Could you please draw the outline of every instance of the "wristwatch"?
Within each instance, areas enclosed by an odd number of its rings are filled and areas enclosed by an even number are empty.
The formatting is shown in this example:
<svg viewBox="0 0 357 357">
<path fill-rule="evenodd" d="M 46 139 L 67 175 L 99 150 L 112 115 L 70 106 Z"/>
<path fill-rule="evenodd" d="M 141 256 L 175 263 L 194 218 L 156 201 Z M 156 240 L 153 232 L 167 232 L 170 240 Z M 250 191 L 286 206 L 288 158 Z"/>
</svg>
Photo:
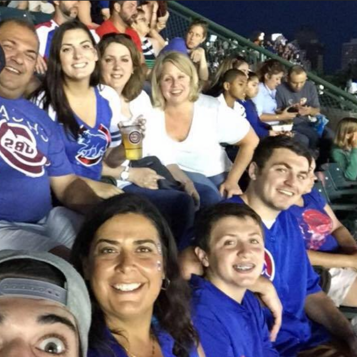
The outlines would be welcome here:
<svg viewBox="0 0 357 357">
<path fill-rule="evenodd" d="M 129 177 L 129 171 L 130 167 L 128 166 L 126 166 L 124 170 L 122 172 L 120 176 L 120 179 L 123 181 L 127 181 Z"/>
</svg>

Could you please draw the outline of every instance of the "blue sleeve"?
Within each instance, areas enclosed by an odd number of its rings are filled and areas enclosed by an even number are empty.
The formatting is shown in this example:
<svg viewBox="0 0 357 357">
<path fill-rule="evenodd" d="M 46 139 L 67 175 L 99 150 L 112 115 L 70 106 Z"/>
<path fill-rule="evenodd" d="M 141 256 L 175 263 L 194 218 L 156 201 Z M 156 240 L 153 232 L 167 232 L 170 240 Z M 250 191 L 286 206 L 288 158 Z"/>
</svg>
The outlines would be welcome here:
<svg viewBox="0 0 357 357">
<path fill-rule="evenodd" d="M 235 357 L 229 336 L 226 332 L 225 328 L 222 324 L 218 322 L 216 318 L 207 316 L 207 312 L 205 315 L 197 315 L 194 319 L 194 326 L 198 332 L 200 341 L 205 353 L 206 357 L 215 357 L 220 356 L 231 357 Z"/>
<path fill-rule="evenodd" d="M 99 1 L 100 8 L 103 9 L 109 8 L 109 1 Z"/>
<path fill-rule="evenodd" d="M 259 312 L 259 314 L 258 319 L 262 337 L 264 357 L 277 357 L 279 356 L 278 352 L 274 348 L 270 339 L 270 334 L 264 312 L 258 302 L 258 306 L 257 308 Z"/>
<path fill-rule="evenodd" d="M 308 82 L 310 86 L 309 89 L 308 105 L 314 108 L 320 108 L 320 104 L 318 95 L 316 87 L 314 83 L 310 82 Z"/>
<path fill-rule="evenodd" d="M 323 195 L 319 193 L 316 189 L 313 189 L 310 194 L 310 195 L 312 198 L 321 209 L 325 209 L 324 208 L 327 204 L 326 200 L 323 196 Z"/>
<path fill-rule="evenodd" d="M 64 144 L 61 138 L 59 133 L 60 129 L 58 124 L 53 122 L 49 117 L 42 119 L 50 121 L 51 131 L 51 136 L 47 139 L 49 139 L 49 149 L 48 153 L 49 165 L 47 169 L 49 176 L 53 176 L 55 177 L 69 175 L 74 173 L 71 165 L 66 154 Z"/>
</svg>

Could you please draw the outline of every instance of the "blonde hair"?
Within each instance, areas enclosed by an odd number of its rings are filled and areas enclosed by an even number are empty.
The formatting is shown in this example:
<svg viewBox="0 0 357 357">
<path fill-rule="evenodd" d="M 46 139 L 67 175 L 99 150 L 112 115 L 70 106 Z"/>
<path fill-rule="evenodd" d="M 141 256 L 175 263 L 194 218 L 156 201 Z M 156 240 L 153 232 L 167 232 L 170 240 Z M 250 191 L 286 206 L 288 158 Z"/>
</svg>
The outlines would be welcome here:
<svg viewBox="0 0 357 357">
<path fill-rule="evenodd" d="M 357 132 L 357 118 L 347 117 L 345 118 L 344 118 L 338 123 L 336 135 L 334 140 L 334 144 L 340 148 L 346 150 L 350 150 L 352 147 L 352 135 L 349 135 Z"/>
<path fill-rule="evenodd" d="M 198 99 L 200 90 L 199 84 L 199 80 L 197 71 L 191 60 L 185 55 L 175 51 L 171 51 L 159 56 L 152 71 L 151 77 L 152 93 L 152 102 L 153 106 L 164 110 L 166 102 L 161 90 L 160 86 L 160 82 L 162 78 L 164 65 L 167 63 L 171 63 L 175 66 L 181 71 L 190 77 L 190 90 L 188 98 L 190 102 L 194 102 Z"/>
</svg>

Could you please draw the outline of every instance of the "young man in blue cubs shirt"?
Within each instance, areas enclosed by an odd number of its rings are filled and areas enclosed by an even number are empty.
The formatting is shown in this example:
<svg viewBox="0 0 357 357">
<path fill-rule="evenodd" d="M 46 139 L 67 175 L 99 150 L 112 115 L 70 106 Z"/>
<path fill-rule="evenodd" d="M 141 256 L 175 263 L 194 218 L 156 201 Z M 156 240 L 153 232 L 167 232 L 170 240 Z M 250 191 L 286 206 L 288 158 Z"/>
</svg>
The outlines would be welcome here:
<svg viewBox="0 0 357 357">
<path fill-rule="evenodd" d="M 245 205 L 238 205 L 231 203 L 222 203 L 204 210 L 197 223 L 195 239 L 196 246 L 195 251 L 205 269 L 204 279 L 198 276 L 191 277 L 193 311 L 192 315 L 195 326 L 199 334 L 200 340 L 207 357 L 223 356 L 228 357 L 275 357 L 280 356 L 272 346 L 264 314 L 259 302 L 252 292 L 246 290 L 254 285 L 261 274 L 264 261 L 264 246 L 263 229 L 261 219 L 252 209 Z"/>
<path fill-rule="evenodd" d="M 357 356 L 357 340 L 348 321 L 321 290 L 318 284 L 319 278 L 314 272 L 308 260 L 302 236 L 296 219 L 289 209 L 303 193 L 311 164 L 311 155 L 304 147 L 292 139 L 283 136 L 265 138 L 257 147 L 251 164 L 249 168 L 250 183 L 246 192 L 240 197 L 236 196 L 229 201 L 241 204 L 245 203 L 258 213 L 264 223 L 266 248 L 264 273 L 273 283 L 283 304 L 283 315 L 282 326 L 274 346 L 283 357 L 301 356 Z M 337 339 L 344 343 L 344 347 L 333 345 L 329 342 L 333 339 Z"/>
<path fill-rule="evenodd" d="M 30 23 L 20 20 L 8 20 L 0 23 L 0 43 L 5 53 L 6 65 L 0 76 L 0 239 L 0 249 L 26 249 L 36 251 L 49 251 L 60 254 L 68 254 L 76 234 L 76 228 L 80 223 L 80 217 L 66 208 L 82 211 L 100 200 L 85 183 L 74 175 L 66 154 L 56 126 L 44 111 L 22 98 L 24 92 L 34 73 L 39 44 L 35 30 Z M 65 207 L 52 208 L 51 188 L 55 196 Z"/>
</svg>

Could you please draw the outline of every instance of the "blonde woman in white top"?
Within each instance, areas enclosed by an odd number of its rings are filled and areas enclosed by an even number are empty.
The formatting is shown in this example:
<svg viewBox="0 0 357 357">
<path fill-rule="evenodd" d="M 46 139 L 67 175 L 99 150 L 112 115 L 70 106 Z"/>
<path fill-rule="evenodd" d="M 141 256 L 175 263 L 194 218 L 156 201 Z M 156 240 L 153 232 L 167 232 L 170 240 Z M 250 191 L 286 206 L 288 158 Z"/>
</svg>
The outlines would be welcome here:
<svg viewBox="0 0 357 357">
<path fill-rule="evenodd" d="M 241 177 L 251 160 L 255 148 L 258 143 L 258 138 L 246 119 L 238 116 L 232 109 L 222 105 L 217 99 L 199 94 L 199 81 L 195 67 L 187 56 L 177 52 L 168 52 L 157 60 L 152 75 L 152 92 L 158 136 L 157 142 L 168 143 L 176 160 L 176 164 L 195 182 L 216 188 L 217 194 L 228 198 L 234 195 L 241 194 L 241 190 L 238 184 Z M 239 151 L 233 164 L 229 160 L 221 144 L 223 143 L 239 146 Z"/>
</svg>

